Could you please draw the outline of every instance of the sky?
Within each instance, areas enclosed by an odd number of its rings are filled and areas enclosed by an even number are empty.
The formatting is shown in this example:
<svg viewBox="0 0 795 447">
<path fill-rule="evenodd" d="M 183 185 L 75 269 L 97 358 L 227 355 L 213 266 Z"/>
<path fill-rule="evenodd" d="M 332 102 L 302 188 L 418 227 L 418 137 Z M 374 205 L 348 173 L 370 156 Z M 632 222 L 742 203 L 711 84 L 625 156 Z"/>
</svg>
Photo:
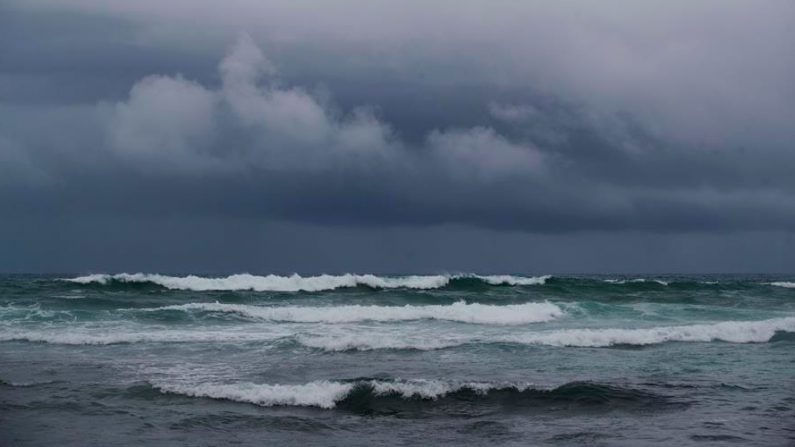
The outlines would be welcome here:
<svg viewBox="0 0 795 447">
<path fill-rule="evenodd" d="M 140 0 L 135 2 L 88 0 L 0 0 L 0 272 L 72 272 L 433 273 L 445 272 L 584 273 L 795 272 L 795 3 L 789 0 L 603 1 L 368 1 Z"/>
</svg>

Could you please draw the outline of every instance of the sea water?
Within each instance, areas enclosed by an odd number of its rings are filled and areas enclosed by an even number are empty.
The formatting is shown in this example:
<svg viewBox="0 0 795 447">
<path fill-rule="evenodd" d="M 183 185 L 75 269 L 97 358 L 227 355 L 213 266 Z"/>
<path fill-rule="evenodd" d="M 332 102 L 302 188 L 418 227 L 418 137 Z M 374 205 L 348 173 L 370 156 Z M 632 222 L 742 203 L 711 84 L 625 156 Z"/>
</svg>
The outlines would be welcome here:
<svg viewBox="0 0 795 447">
<path fill-rule="evenodd" d="M 109 275 L 0 276 L 0 446 L 218 445 L 697 445 L 726 444 L 771 446 L 795 444 L 795 278 L 755 275 L 660 276 L 406 275 L 176 276 L 137 273 Z"/>
</svg>

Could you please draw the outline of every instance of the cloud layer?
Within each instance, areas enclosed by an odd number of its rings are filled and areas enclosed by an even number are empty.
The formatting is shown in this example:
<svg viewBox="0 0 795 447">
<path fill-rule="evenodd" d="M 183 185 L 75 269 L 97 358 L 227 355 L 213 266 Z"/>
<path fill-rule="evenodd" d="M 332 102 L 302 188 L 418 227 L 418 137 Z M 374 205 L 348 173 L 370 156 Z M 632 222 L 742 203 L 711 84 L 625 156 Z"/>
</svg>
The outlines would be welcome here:
<svg viewBox="0 0 795 447">
<path fill-rule="evenodd" d="M 638 5 L 623 2 L 521 3 L 436 3 L 344 2 L 332 8 L 314 3 L 238 2 L 233 8 L 210 2 L 37 1 L 8 3 L 5 43 L 7 63 L 0 74 L 0 91 L 9 93 L 0 105 L 0 203 L 15 216 L 75 214 L 283 219 L 307 223 L 373 227 L 457 224 L 500 230 L 552 233 L 632 230 L 664 232 L 795 229 L 795 124 L 795 60 L 788 46 L 795 38 L 792 2 L 672 2 Z M 65 52 L 33 34 L 55 20 L 66 30 Z M 107 32 L 107 22 L 124 24 L 105 41 L 90 31 Z M 133 78 L 112 71 L 132 59 Z"/>
</svg>

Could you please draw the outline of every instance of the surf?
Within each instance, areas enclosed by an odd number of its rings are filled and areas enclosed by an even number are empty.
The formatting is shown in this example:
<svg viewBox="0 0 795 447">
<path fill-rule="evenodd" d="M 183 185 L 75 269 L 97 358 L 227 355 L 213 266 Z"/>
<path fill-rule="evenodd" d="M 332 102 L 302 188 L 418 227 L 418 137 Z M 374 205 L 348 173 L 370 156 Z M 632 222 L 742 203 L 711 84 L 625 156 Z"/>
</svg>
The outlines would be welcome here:
<svg viewBox="0 0 795 447">
<path fill-rule="evenodd" d="M 442 405 L 473 404 L 509 406 L 517 408 L 526 407 L 546 407 L 563 403 L 578 406 L 609 405 L 613 407 L 662 406 L 671 403 L 666 396 L 636 389 L 589 382 L 571 382 L 555 387 L 542 387 L 529 382 L 446 381 L 417 379 L 409 380 L 365 379 L 343 381 L 322 380 L 299 384 L 261 384 L 248 382 L 236 383 L 196 383 L 155 381 L 150 384 L 153 388 L 164 394 L 232 401 L 267 407 L 283 406 L 314 407 L 327 410 L 337 409 L 367 414 L 386 412 L 392 413 Z"/>
<path fill-rule="evenodd" d="M 181 277 L 146 273 L 121 273 L 117 274 L 95 274 L 63 279 L 75 284 L 104 286 L 146 284 L 158 286 L 173 290 L 208 291 L 302 292 L 317 292 L 344 288 L 367 287 L 373 289 L 411 289 L 426 290 L 443 288 L 459 280 L 473 280 L 489 285 L 503 285 L 518 286 L 543 285 L 551 276 L 528 277 L 509 275 L 478 275 L 472 274 L 438 275 L 379 276 L 371 274 L 356 274 L 304 276 L 296 274 L 288 276 L 271 275 L 261 276 L 246 273 L 230 275 L 225 277 L 207 277 L 191 275 Z"/>
<path fill-rule="evenodd" d="M 490 305 L 460 301 L 450 305 L 400 306 L 351 305 L 313 307 L 291 306 L 277 307 L 219 303 L 192 303 L 141 310 L 148 312 L 176 311 L 233 314 L 252 319 L 281 322 L 316 323 L 347 323 L 367 321 L 392 322 L 428 319 L 481 324 L 504 325 L 518 325 L 550 321 L 563 315 L 563 310 L 556 305 L 548 302 L 536 302 L 508 305 Z"/>
</svg>

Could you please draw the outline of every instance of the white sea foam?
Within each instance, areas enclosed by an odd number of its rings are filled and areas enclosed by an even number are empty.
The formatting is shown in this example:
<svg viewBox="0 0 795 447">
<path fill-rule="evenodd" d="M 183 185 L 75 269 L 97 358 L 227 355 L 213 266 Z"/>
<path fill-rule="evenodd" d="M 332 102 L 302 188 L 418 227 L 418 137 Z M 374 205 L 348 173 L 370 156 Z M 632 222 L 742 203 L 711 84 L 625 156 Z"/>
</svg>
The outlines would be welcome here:
<svg viewBox="0 0 795 447">
<path fill-rule="evenodd" d="M 18 329 L 6 330 L 0 330 L 0 342 L 9 341 L 23 341 L 67 345 L 106 345 L 126 343 L 160 343 L 239 342 L 274 341 L 284 337 L 284 334 L 278 334 L 258 332 L 217 331 L 149 330 L 143 328 L 138 331 L 120 331 L 111 329 L 101 330 L 72 329 L 66 330 L 22 330 Z"/>
<path fill-rule="evenodd" d="M 481 394 L 485 394 L 494 389 L 512 388 L 521 391 L 531 388 L 531 383 L 446 382 L 435 380 L 416 380 L 394 381 L 364 380 L 353 382 L 317 381 L 295 385 L 241 383 L 229 384 L 202 383 L 198 384 L 178 383 L 154 383 L 153 386 L 162 392 L 178 394 L 194 397 L 204 397 L 250 403 L 262 406 L 312 406 L 328 409 L 334 408 L 339 402 L 343 400 L 358 386 L 368 386 L 374 395 L 398 395 L 405 398 L 437 399 L 451 393 L 464 389 L 470 389 Z"/>
<path fill-rule="evenodd" d="M 295 385 L 276 385 L 247 383 L 229 384 L 214 384 L 210 383 L 200 384 L 154 384 L 154 386 L 163 392 L 186 395 L 193 397 L 203 397 L 230 400 L 255 404 L 263 406 L 314 406 L 322 408 L 332 408 L 353 389 L 354 384 L 325 381 L 317 381 L 305 384 Z"/>
<path fill-rule="evenodd" d="M 234 313 L 249 318 L 287 322 L 316 323 L 346 323 L 362 321 L 401 321 L 426 319 L 445 320 L 469 323 L 514 325 L 548 321 L 563 315 L 563 311 L 553 303 L 541 302 L 499 306 L 474 303 L 468 304 L 462 301 L 450 305 L 400 306 L 351 305 L 318 307 L 270 307 L 234 304 L 212 303 L 193 303 L 149 309 L 146 311 L 171 310 L 222 312 Z"/>
<path fill-rule="evenodd" d="M 400 349 L 433 350 L 458 346 L 470 343 L 513 343 L 531 345 L 542 345 L 564 347 L 606 347 L 618 345 L 646 345 L 670 342 L 705 342 L 720 341 L 734 343 L 761 343 L 769 341 L 777 331 L 795 332 L 795 317 L 789 317 L 758 321 L 728 321 L 712 324 L 706 324 L 629 329 L 610 328 L 598 329 L 569 329 L 533 332 L 513 335 L 504 335 L 480 337 L 439 337 L 431 339 L 410 334 L 404 335 L 372 335 L 350 334 L 306 337 L 298 337 L 298 342 L 306 346 L 330 351 L 353 350 Z"/>
<path fill-rule="evenodd" d="M 7 381 L 0 379 L 0 385 L 6 384 L 7 386 L 24 388 L 52 384 L 60 382 L 55 380 L 41 381 L 35 381 L 19 382 Z"/>
<path fill-rule="evenodd" d="M 121 273 L 116 275 L 96 274 L 67 279 L 66 281 L 82 284 L 107 284 L 112 281 L 135 283 L 154 283 L 170 289 L 201 291 L 225 291 L 240 290 L 290 292 L 306 291 L 310 292 L 364 286 L 375 288 L 435 289 L 447 286 L 452 279 L 473 277 L 493 285 L 505 284 L 510 285 L 542 285 L 550 276 L 528 277 L 505 275 L 482 276 L 476 275 L 418 275 L 394 277 L 386 277 L 369 274 L 361 275 L 354 274 L 309 276 L 305 277 L 295 274 L 290 276 L 238 274 L 217 278 L 202 277 L 191 275 L 183 277 L 138 273 Z"/>
<path fill-rule="evenodd" d="M 791 288 L 795 288 L 795 282 L 779 281 L 775 282 L 771 282 L 770 285 L 778 287 Z"/>
<path fill-rule="evenodd" d="M 123 273 L 114 275 L 98 274 L 69 279 L 68 281 L 84 284 L 93 283 L 106 284 L 112 281 L 135 283 L 154 283 L 170 289 L 201 291 L 220 291 L 243 290 L 287 292 L 310 291 L 308 292 L 354 287 L 361 285 L 377 288 L 399 288 L 430 289 L 442 287 L 448 284 L 450 277 L 440 275 L 426 276 L 380 277 L 373 275 L 325 275 L 302 277 L 296 274 L 290 276 L 238 274 L 219 278 L 210 278 L 191 275 L 183 277 L 138 273 L 132 274 Z"/>
<path fill-rule="evenodd" d="M 326 335 L 322 336 L 299 335 L 295 339 L 303 346 L 329 351 L 364 351 L 384 349 L 435 350 L 459 346 L 474 341 L 472 337 L 436 337 L 399 334 L 377 334 L 369 333 L 365 335 L 359 334 Z"/>
<path fill-rule="evenodd" d="M 727 321 L 711 324 L 704 324 L 627 329 L 617 328 L 585 329 L 564 329 L 516 333 L 466 334 L 432 329 L 420 333 L 398 327 L 388 332 L 363 331 L 359 327 L 347 328 L 344 332 L 330 333 L 298 333 L 284 329 L 284 324 L 270 328 L 265 326 L 204 330 L 171 330 L 142 327 L 138 329 L 130 328 L 121 330 L 112 328 L 26 329 L 0 327 L 0 341 L 24 341 L 71 345 L 105 345 L 123 343 L 239 343 L 248 342 L 277 343 L 281 340 L 294 340 L 303 346 L 330 351 L 396 349 L 436 350 L 470 344 L 511 343 L 565 347 L 605 347 L 617 345 L 647 345 L 671 342 L 705 342 L 720 341 L 732 343 L 767 343 L 778 331 L 795 332 L 795 316 L 757 321 Z"/>
<path fill-rule="evenodd" d="M 601 347 L 625 344 L 630 345 L 646 345 L 670 342 L 703 342 L 720 341 L 734 343 L 760 343 L 769 341 L 777 331 L 795 332 L 795 317 L 789 317 L 758 321 L 725 321 L 720 323 L 646 328 L 642 329 L 574 329 L 535 333 L 506 337 L 505 341 L 529 344 L 538 344 L 556 346 Z"/>
<path fill-rule="evenodd" d="M 483 276 L 479 275 L 472 275 L 475 277 L 492 285 L 544 285 L 549 278 L 553 277 L 550 275 L 546 275 L 534 277 L 526 277 L 510 275 L 487 275 Z"/>
<path fill-rule="evenodd" d="M 657 279 L 633 278 L 635 279 L 605 279 L 604 282 L 615 284 L 640 283 L 653 282 L 664 286 L 668 286 L 669 282 Z"/>
</svg>

